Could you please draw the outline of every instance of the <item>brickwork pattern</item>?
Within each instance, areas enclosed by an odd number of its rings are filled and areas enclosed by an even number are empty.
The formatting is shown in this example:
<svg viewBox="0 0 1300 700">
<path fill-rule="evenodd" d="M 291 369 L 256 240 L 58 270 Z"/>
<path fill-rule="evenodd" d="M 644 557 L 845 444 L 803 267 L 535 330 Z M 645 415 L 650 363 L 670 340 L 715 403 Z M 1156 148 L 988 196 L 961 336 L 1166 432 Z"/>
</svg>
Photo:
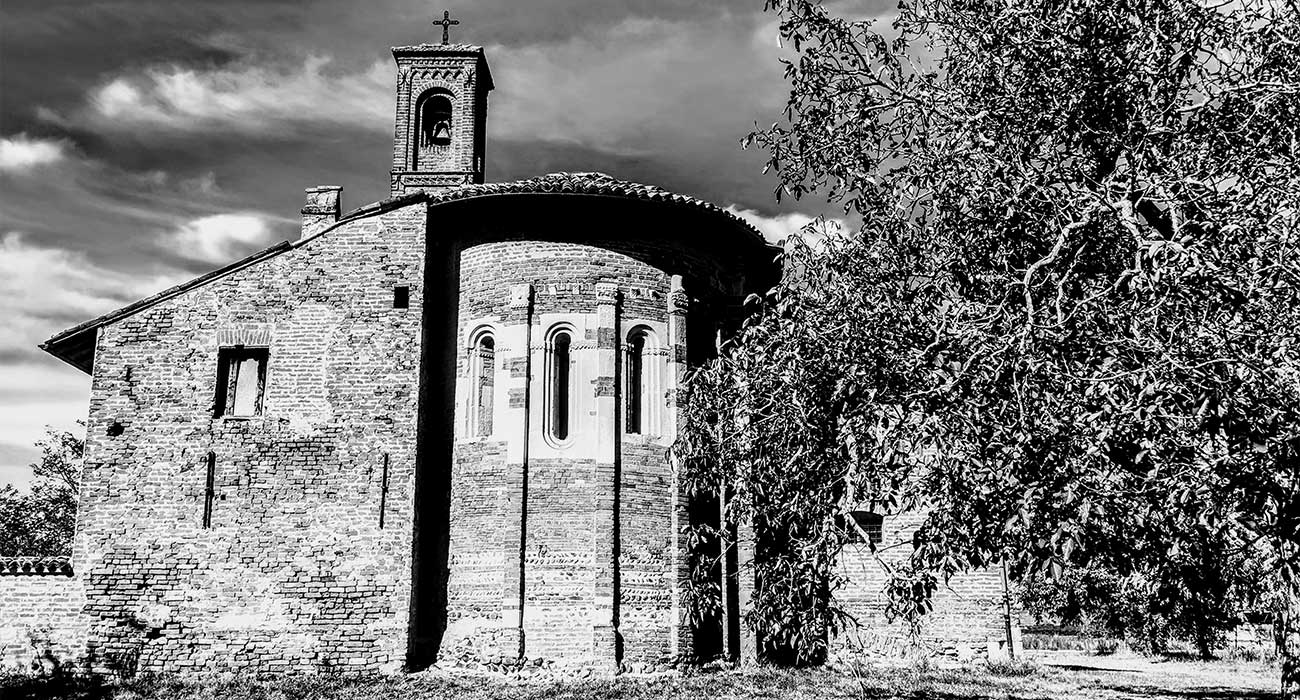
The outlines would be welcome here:
<svg viewBox="0 0 1300 700">
<path fill-rule="evenodd" d="M 0 579 L 0 671 L 32 672 L 37 671 L 47 673 L 83 658 L 86 635 L 85 619 L 80 615 L 84 602 L 83 586 L 79 579 L 65 575 L 2 575 Z"/>
<path fill-rule="evenodd" d="M 483 79 L 486 63 L 479 48 L 433 45 L 398 49 L 393 52 L 397 61 L 397 99 L 391 179 L 393 197 L 413 191 L 484 182 L 483 167 L 488 86 Z M 421 145 L 419 135 L 420 125 L 418 112 L 424 98 L 435 93 L 447 95 L 452 103 L 450 143 L 443 145 Z"/>
<path fill-rule="evenodd" d="M 984 569 L 958 575 L 946 584 L 941 583 L 933 598 L 933 610 L 923 618 L 920 635 L 914 638 L 904 621 L 890 622 L 885 614 L 887 602 L 884 592 L 888 577 L 882 562 L 892 568 L 903 567 L 912 551 L 912 535 L 925 518 L 917 512 L 885 517 L 882 524 L 882 541 L 874 556 L 865 545 L 850 545 L 841 556 L 841 570 L 849 582 L 835 594 L 847 611 L 859 621 L 861 627 L 849 630 L 833 643 L 833 655 L 899 656 L 914 653 L 967 657 L 984 654 L 991 639 L 996 646 L 1006 637 L 1001 569 Z"/>
<path fill-rule="evenodd" d="M 420 204 L 344 225 L 256 266 L 245 268 L 101 329 L 95 362 L 82 494 L 74 556 L 84 582 L 89 652 L 110 666 L 141 671 L 231 668 L 256 670 L 369 670 L 400 667 L 406 653 L 423 259 L 427 209 Z M 213 417 L 218 344 L 235 340 L 266 342 L 270 347 L 263 415 L 245 419 Z M 210 529 L 202 527 L 208 452 L 216 455 Z M 386 453 L 390 463 L 385 530 L 378 529 L 382 463 Z M 392 287 L 411 286 L 410 309 L 391 309 Z M 116 423 L 124 430 L 114 437 L 107 428 Z"/>
<path fill-rule="evenodd" d="M 461 662 L 492 662 L 503 646 L 500 640 L 521 638 L 525 658 L 572 665 L 603 664 L 617 657 L 625 668 L 661 667 L 673 662 L 681 622 L 672 603 L 682 558 L 673 530 L 676 485 L 666 451 L 673 437 L 675 403 L 668 384 L 668 321 L 673 275 L 685 273 L 694 290 L 707 296 L 734 294 L 735 279 L 723 281 L 722 263 L 688 250 L 638 241 L 581 236 L 577 242 L 532 239 L 522 231 L 505 240 L 467 243 L 460 253 L 458 407 L 455 471 L 452 477 L 451 557 L 447 637 L 443 641 Z M 561 323 L 574 328 L 575 416 L 571 441 L 553 446 L 542 433 L 547 332 Z M 659 405 L 642 434 L 624 434 L 621 419 L 625 412 L 621 357 L 623 338 L 633 328 L 649 328 L 661 344 L 645 354 L 658 392 L 647 399 Z M 493 436 L 480 437 L 466 433 L 474 385 L 472 340 L 486 329 L 496 334 L 499 369 Z M 490 581 L 504 582 L 496 592 Z"/>
</svg>

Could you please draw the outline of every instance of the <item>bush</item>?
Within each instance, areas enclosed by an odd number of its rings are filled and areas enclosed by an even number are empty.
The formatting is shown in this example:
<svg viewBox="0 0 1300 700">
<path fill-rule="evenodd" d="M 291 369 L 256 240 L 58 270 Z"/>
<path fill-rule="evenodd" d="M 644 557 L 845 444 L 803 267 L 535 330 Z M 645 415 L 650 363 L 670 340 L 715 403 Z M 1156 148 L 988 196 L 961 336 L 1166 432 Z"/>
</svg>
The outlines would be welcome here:
<svg viewBox="0 0 1300 700">
<path fill-rule="evenodd" d="M 1024 659 L 1010 659 L 998 661 L 987 661 L 986 668 L 989 674 L 1001 677 L 1025 677 L 1036 674 L 1040 669 L 1035 662 Z"/>
</svg>

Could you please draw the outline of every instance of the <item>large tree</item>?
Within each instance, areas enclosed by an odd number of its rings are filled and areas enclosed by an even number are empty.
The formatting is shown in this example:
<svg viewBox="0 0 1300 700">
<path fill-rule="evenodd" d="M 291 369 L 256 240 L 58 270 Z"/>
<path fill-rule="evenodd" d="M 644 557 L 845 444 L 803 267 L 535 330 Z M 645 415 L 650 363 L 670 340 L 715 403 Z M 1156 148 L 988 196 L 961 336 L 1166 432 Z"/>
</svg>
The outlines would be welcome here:
<svg viewBox="0 0 1300 700">
<path fill-rule="evenodd" d="M 1019 576 L 1103 561 L 1115 571 L 1191 551 L 1206 537 L 1250 546 L 1288 587 L 1293 631 L 1300 558 L 1300 166 L 1300 13 L 1294 0 L 1214 2 L 1187 0 L 922 0 L 902 2 L 890 26 L 840 18 L 808 0 L 768 0 L 793 56 L 785 68 L 791 91 L 785 118 L 747 140 L 768 150 L 780 196 L 825 195 L 863 223 L 854 231 L 795 240 L 786 249 L 787 274 L 720 358 L 691 377 L 689 415 L 677 448 L 695 489 L 728 492 L 728 519 L 756 531 L 759 586 L 749 620 L 770 643 L 806 660 L 822 652 L 827 631 L 840 623 L 835 556 L 853 534 L 844 512 L 863 503 L 928 512 L 908 566 L 893 571 L 892 612 L 915 619 L 937 583 L 960 571 L 1006 561 Z M 1295 698 L 1297 638 L 1292 633 L 1283 684 Z"/>
</svg>

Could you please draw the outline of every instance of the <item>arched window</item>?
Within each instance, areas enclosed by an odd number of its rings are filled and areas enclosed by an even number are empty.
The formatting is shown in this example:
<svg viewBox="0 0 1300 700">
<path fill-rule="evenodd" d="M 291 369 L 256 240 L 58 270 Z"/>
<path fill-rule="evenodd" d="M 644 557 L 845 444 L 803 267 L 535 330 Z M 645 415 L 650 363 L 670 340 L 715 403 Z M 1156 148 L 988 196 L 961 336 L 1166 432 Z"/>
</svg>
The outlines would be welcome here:
<svg viewBox="0 0 1300 700">
<path fill-rule="evenodd" d="M 646 431 L 647 408 L 646 404 L 647 390 L 646 356 L 647 332 L 643 329 L 634 329 L 629 336 L 626 349 L 625 377 L 626 381 L 625 398 L 626 405 L 625 432 L 632 434 L 640 434 Z"/>
<path fill-rule="evenodd" d="M 425 147 L 433 145 L 446 145 L 450 143 L 451 139 L 452 102 L 449 95 L 442 93 L 435 93 L 425 98 L 419 110 L 420 147 Z"/>
<path fill-rule="evenodd" d="M 470 435 L 477 437 L 490 436 L 493 431 L 494 383 L 496 367 L 495 358 L 495 341 L 490 331 L 483 331 L 475 340 L 471 348 L 470 387 L 471 392 L 470 411 Z"/>
<path fill-rule="evenodd" d="M 551 334 L 548 350 L 546 404 L 546 427 L 549 437 L 556 441 L 564 441 L 569 438 L 571 427 L 572 382 L 571 333 L 567 330 L 561 330 Z"/>
</svg>

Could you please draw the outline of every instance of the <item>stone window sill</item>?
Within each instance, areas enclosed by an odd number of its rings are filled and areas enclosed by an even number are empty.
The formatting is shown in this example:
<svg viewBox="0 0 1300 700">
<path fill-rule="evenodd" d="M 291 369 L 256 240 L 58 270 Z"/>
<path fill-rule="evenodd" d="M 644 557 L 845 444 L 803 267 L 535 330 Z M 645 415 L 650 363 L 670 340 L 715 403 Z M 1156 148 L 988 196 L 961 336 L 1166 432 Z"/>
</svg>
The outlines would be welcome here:
<svg viewBox="0 0 1300 700">
<path fill-rule="evenodd" d="M 495 442 L 500 442 L 504 440 L 498 437 L 494 434 L 479 436 L 467 436 L 458 438 L 458 442 L 465 444 L 469 444 Z"/>
</svg>

